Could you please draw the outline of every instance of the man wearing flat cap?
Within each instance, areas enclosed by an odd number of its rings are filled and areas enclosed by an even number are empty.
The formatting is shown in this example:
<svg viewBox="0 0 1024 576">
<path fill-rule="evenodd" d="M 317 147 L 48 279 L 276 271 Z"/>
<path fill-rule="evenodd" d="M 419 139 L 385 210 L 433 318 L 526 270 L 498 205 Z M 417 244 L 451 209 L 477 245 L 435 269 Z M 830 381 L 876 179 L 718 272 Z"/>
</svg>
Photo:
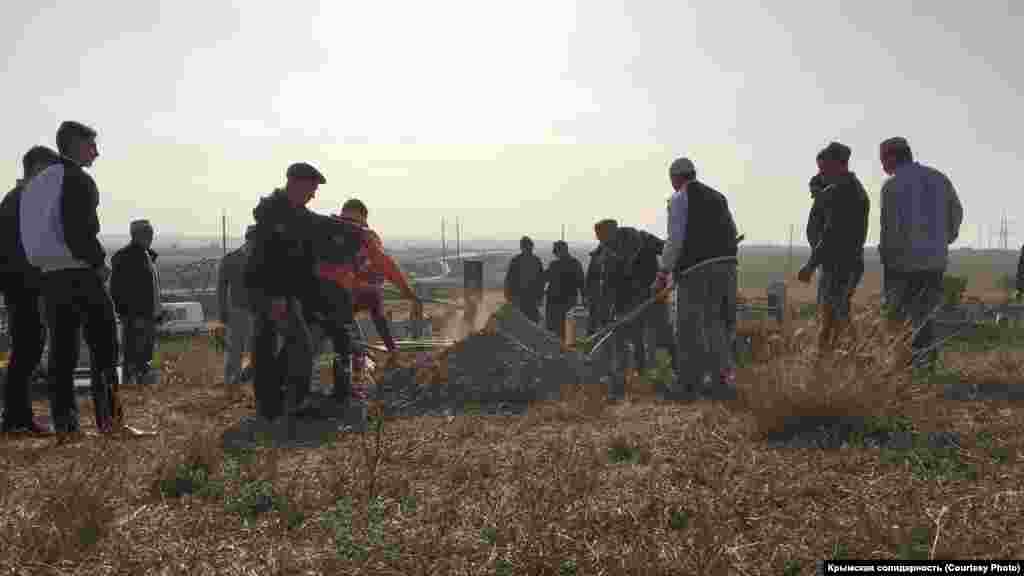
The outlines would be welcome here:
<svg viewBox="0 0 1024 576">
<path fill-rule="evenodd" d="M 153 227 L 148 220 L 136 220 L 130 223 L 130 243 L 116 252 L 111 259 L 112 269 L 110 280 L 111 296 L 121 323 L 124 352 L 124 381 L 144 384 L 149 376 L 155 343 L 155 327 L 163 313 L 160 298 L 159 272 L 156 263 L 158 255 L 151 247 L 154 235 Z"/>
<path fill-rule="evenodd" d="M 883 185 L 881 193 L 881 222 L 879 251 L 883 267 L 889 330 L 895 336 L 907 330 L 905 325 L 908 319 L 916 335 L 910 348 L 901 347 L 900 362 L 906 366 L 931 366 L 937 355 L 931 348 L 933 337 L 931 315 L 941 305 L 944 273 L 948 263 L 948 246 L 957 240 L 963 217 L 963 208 L 953 184 L 945 174 L 915 161 L 910 145 L 904 137 L 894 137 L 880 143 L 880 159 L 883 169 L 890 177 Z"/>
<path fill-rule="evenodd" d="M 351 307 L 351 296 L 341 292 L 324 294 L 316 273 L 321 262 L 344 263 L 353 261 L 359 249 L 359 232 L 342 223 L 309 210 L 306 205 L 314 197 L 319 186 L 326 183 L 325 177 L 309 163 L 295 163 L 286 170 L 286 186 L 262 198 L 253 213 L 256 222 L 250 238 L 251 248 L 244 272 L 245 287 L 249 290 L 248 303 L 254 318 L 253 352 L 254 388 L 258 415 L 268 422 L 287 415 L 290 425 L 310 388 L 314 350 L 308 323 L 318 314 L 336 314 L 339 307 Z M 285 344 L 279 353 L 274 353 L 279 335 Z"/>
<path fill-rule="evenodd" d="M 809 282 L 815 270 L 819 268 L 818 299 L 820 326 L 818 347 L 821 358 L 831 353 L 837 337 L 850 327 L 851 298 L 864 273 L 863 247 L 867 236 L 870 202 L 866 192 L 856 175 L 849 171 L 848 164 L 851 153 L 850 148 L 838 142 L 832 142 L 818 154 L 820 188 L 813 194 L 814 200 L 807 226 L 807 234 L 812 250 L 811 258 L 798 274 L 800 281 Z"/>
<path fill-rule="evenodd" d="M 655 289 L 660 291 L 673 279 L 676 287 L 677 373 L 671 394 L 687 399 L 698 395 L 729 397 L 735 393 L 735 375 L 733 345 L 736 321 L 737 264 L 736 260 L 739 239 L 735 223 L 726 199 L 721 193 L 699 181 L 694 164 L 688 158 L 679 158 L 672 163 L 669 170 L 670 180 L 674 192 L 669 201 L 668 236 Z"/>
</svg>

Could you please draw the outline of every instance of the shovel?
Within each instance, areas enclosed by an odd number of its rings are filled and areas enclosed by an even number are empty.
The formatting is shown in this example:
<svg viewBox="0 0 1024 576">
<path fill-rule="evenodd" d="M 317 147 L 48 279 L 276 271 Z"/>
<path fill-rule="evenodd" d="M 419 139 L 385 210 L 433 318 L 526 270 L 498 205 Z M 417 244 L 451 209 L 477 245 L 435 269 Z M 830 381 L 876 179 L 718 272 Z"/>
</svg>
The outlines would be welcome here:
<svg viewBox="0 0 1024 576">
<path fill-rule="evenodd" d="M 587 355 L 588 358 L 592 358 L 600 348 L 618 329 L 634 321 L 639 317 L 649 308 L 658 301 L 666 298 L 674 286 L 667 286 L 660 291 L 637 306 L 622 317 L 582 340 L 585 343 L 594 342 L 593 346 Z M 724 256 L 706 260 L 684 270 L 678 275 L 682 277 L 700 268 L 713 263 L 730 261 L 737 262 L 737 256 Z M 740 236 L 737 241 L 742 240 L 744 236 Z"/>
</svg>

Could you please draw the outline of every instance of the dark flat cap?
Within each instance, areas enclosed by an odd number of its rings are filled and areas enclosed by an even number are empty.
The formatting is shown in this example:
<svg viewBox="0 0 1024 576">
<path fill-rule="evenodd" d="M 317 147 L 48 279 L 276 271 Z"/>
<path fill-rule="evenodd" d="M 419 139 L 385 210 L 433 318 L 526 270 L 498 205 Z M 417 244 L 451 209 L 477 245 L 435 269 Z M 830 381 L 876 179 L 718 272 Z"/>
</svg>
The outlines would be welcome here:
<svg viewBox="0 0 1024 576">
<path fill-rule="evenodd" d="M 908 141 L 903 137 L 892 137 L 885 140 L 879 145 L 882 150 L 909 150 L 910 148 Z"/>
<path fill-rule="evenodd" d="M 287 178 L 309 179 L 318 181 L 321 185 L 326 184 L 326 180 L 322 173 L 310 164 L 303 162 L 298 162 L 289 166 L 286 173 Z"/>
</svg>

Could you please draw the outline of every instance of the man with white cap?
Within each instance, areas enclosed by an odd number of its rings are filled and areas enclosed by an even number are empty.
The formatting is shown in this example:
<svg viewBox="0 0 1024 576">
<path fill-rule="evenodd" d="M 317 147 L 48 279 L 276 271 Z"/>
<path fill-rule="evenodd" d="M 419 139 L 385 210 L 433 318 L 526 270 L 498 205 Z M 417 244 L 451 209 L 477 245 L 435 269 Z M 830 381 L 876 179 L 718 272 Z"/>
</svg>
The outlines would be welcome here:
<svg viewBox="0 0 1024 576">
<path fill-rule="evenodd" d="M 698 181 L 695 165 L 688 158 L 679 158 L 670 165 L 670 180 L 674 192 L 669 201 L 667 230 L 668 236 L 655 288 L 660 291 L 673 278 L 676 284 L 677 342 L 677 372 L 672 394 L 686 397 L 716 392 L 731 395 L 735 390 L 735 377 L 732 341 L 735 328 L 735 313 L 737 285 L 736 260 L 738 240 L 737 230 L 726 199 L 721 193 Z"/>
<path fill-rule="evenodd" d="M 144 384 L 150 371 L 155 344 L 155 327 L 163 313 L 160 298 L 159 272 L 156 263 L 158 255 L 151 247 L 154 235 L 153 227 L 148 220 L 140 219 L 130 223 L 131 242 L 115 253 L 111 259 L 112 269 L 110 280 L 110 290 L 116 311 L 121 320 L 122 338 L 124 349 L 124 381 Z"/>
<path fill-rule="evenodd" d="M 963 207 L 951 182 L 945 174 L 915 161 L 907 139 L 895 136 L 880 143 L 880 159 L 884 171 L 891 176 L 883 185 L 881 193 L 881 220 L 879 252 L 883 267 L 887 306 L 889 310 L 889 330 L 894 333 L 903 331 L 906 320 L 911 321 L 915 336 L 912 346 L 913 355 L 908 357 L 910 350 L 902 349 L 900 359 L 908 368 L 912 359 L 917 366 L 928 363 L 935 358 L 934 351 L 929 351 L 933 337 L 930 316 L 941 303 L 944 273 L 948 263 L 948 246 L 957 239 L 963 216 Z"/>
<path fill-rule="evenodd" d="M 248 293 L 244 283 L 244 272 L 246 263 L 251 252 L 251 244 L 250 239 L 255 229 L 254 225 L 249 225 L 246 229 L 244 242 L 242 246 L 226 254 L 221 260 L 218 272 L 217 294 L 219 319 L 226 329 L 225 338 L 225 352 L 224 381 L 226 386 L 234 386 L 247 379 L 246 371 L 242 370 L 242 355 L 251 351 L 252 325 L 252 318 L 249 310 Z"/>
</svg>

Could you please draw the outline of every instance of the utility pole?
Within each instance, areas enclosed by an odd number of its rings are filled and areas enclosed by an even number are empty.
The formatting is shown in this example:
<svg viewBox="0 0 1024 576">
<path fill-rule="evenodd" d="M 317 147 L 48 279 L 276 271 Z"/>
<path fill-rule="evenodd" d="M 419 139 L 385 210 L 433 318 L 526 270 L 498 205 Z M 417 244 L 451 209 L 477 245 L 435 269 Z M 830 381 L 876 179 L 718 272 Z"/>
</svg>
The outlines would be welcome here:
<svg viewBox="0 0 1024 576">
<path fill-rule="evenodd" d="M 461 223 L 459 217 L 456 217 L 456 258 L 459 259 L 461 258 Z"/>
<path fill-rule="evenodd" d="M 563 223 L 561 226 L 561 239 L 564 243 L 565 239 L 565 226 Z"/>
<path fill-rule="evenodd" d="M 441 237 L 442 257 L 442 261 L 446 261 L 446 249 L 445 226 L 445 220 L 442 216 L 441 223 Z"/>
<path fill-rule="evenodd" d="M 227 251 L 226 234 L 226 211 L 222 208 L 222 256 L 226 256 Z"/>
</svg>

